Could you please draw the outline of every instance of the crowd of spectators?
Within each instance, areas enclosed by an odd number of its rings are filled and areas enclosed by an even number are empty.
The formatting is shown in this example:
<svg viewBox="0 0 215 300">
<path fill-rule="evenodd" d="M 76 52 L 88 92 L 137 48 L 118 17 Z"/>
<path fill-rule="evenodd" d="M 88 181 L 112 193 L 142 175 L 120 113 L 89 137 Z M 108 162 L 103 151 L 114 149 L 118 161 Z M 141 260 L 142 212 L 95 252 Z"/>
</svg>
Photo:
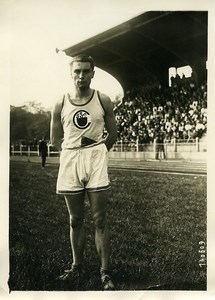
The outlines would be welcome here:
<svg viewBox="0 0 215 300">
<path fill-rule="evenodd" d="M 198 137 L 200 139 L 207 133 L 207 85 L 205 82 L 198 87 L 192 77 L 188 78 L 176 76 L 171 78 L 171 87 L 163 87 L 157 82 L 145 87 L 136 87 L 126 93 L 121 104 L 115 109 L 118 132 L 118 140 L 125 142 L 135 142 L 137 141 L 141 144 L 147 144 L 153 142 L 158 131 L 163 131 L 166 142 L 171 142 L 176 139 L 178 142 L 183 141 L 189 142 L 194 140 Z"/>
</svg>

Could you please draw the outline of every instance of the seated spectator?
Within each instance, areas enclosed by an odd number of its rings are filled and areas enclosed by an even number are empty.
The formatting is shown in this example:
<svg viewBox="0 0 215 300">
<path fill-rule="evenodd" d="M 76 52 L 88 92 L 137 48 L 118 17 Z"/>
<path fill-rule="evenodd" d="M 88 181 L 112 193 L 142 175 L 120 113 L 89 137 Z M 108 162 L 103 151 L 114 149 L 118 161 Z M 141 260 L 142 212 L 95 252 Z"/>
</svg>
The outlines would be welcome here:
<svg viewBox="0 0 215 300">
<path fill-rule="evenodd" d="M 115 111 L 120 140 L 128 140 L 133 143 L 137 140 L 140 142 L 153 142 L 156 130 L 159 126 L 163 126 L 166 136 L 166 141 L 170 143 L 173 139 L 190 141 L 196 137 L 201 138 L 207 131 L 207 87 L 204 83 L 198 90 L 191 78 L 182 80 L 177 77 L 176 84 L 168 88 L 162 88 L 159 83 L 152 84 L 144 87 L 136 87 L 126 93 L 120 106 L 117 107 Z"/>
</svg>

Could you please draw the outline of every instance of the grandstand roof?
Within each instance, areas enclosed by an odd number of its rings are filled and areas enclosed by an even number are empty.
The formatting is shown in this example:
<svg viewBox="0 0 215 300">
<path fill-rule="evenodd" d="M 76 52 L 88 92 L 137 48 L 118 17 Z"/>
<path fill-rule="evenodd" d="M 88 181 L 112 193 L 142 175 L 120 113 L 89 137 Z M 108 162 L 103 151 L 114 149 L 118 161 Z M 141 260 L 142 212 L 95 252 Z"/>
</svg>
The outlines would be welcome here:
<svg viewBox="0 0 215 300">
<path fill-rule="evenodd" d="M 108 72 L 116 78 L 121 83 L 124 88 L 139 82 L 139 79 L 143 80 L 147 78 L 159 78 L 170 66 L 178 67 L 186 65 L 191 65 L 201 60 L 207 61 L 207 11 L 168 11 L 164 12 L 158 11 L 150 11 L 142 14 L 130 20 L 108 30 L 84 41 L 63 50 L 68 56 L 74 56 L 80 53 L 85 53 L 95 58 L 96 66 Z"/>
</svg>

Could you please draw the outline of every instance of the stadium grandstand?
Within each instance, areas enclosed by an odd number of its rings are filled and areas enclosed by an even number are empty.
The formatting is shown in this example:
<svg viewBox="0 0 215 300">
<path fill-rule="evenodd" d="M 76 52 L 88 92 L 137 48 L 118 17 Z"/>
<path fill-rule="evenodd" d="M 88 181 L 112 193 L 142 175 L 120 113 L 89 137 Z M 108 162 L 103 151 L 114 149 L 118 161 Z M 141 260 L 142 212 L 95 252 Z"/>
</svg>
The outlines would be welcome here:
<svg viewBox="0 0 215 300">
<path fill-rule="evenodd" d="M 142 14 L 126 22 L 73 46 L 63 50 L 68 56 L 74 56 L 80 53 L 85 53 L 94 57 L 98 67 L 106 71 L 116 78 L 123 87 L 124 95 L 122 102 L 115 109 L 118 128 L 118 145 L 126 145 L 126 149 L 137 151 L 146 150 L 146 145 L 153 144 L 159 131 L 163 131 L 165 143 L 180 143 L 205 141 L 207 129 L 207 24 L 207 11 L 170 11 L 162 12 L 150 11 Z M 180 74 L 177 70 L 190 67 L 191 71 L 190 75 Z M 206 151 L 205 143 L 201 150 Z M 175 75 L 169 70 L 175 70 Z M 113 149 L 117 151 L 117 146 Z"/>
<path fill-rule="evenodd" d="M 102 33 L 95 36 L 73 46 L 63 50 L 68 56 L 74 56 L 83 52 L 95 58 L 96 66 L 106 71 L 116 78 L 121 84 L 125 92 L 138 85 L 144 85 L 158 80 L 163 86 L 168 85 L 168 70 L 171 66 L 177 68 L 188 65 L 192 68 L 195 79 L 199 83 L 206 81 L 207 42 L 207 12 L 189 11 L 183 11 L 159 12 L 154 11 L 150 12 L 146 12 L 132 19 Z"/>
</svg>

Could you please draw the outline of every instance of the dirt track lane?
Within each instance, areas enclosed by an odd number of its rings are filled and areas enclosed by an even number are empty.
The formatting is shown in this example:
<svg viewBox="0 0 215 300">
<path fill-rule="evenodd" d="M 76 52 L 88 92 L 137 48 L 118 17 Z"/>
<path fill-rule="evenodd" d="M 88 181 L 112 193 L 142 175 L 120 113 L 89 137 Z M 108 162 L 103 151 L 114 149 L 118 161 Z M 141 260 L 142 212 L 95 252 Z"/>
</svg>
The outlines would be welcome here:
<svg viewBox="0 0 215 300">
<path fill-rule="evenodd" d="M 142 172 L 153 172 L 179 174 L 195 175 L 199 175 L 206 176 L 207 174 L 207 166 L 206 162 L 200 161 L 196 161 L 174 160 L 136 160 L 126 159 L 128 160 L 120 159 L 109 159 L 109 168 L 111 169 L 126 170 Z M 12 156 L 9 158 L 13 161 L 20 161 L 34 163 L 40 163 L 40 157 L 36 157 L 32 156 L 33 157 L 21 156 Z M 59 157 L 47 157 L 47 166 L 55 164 L 59 164 Z"/>
</svg>

